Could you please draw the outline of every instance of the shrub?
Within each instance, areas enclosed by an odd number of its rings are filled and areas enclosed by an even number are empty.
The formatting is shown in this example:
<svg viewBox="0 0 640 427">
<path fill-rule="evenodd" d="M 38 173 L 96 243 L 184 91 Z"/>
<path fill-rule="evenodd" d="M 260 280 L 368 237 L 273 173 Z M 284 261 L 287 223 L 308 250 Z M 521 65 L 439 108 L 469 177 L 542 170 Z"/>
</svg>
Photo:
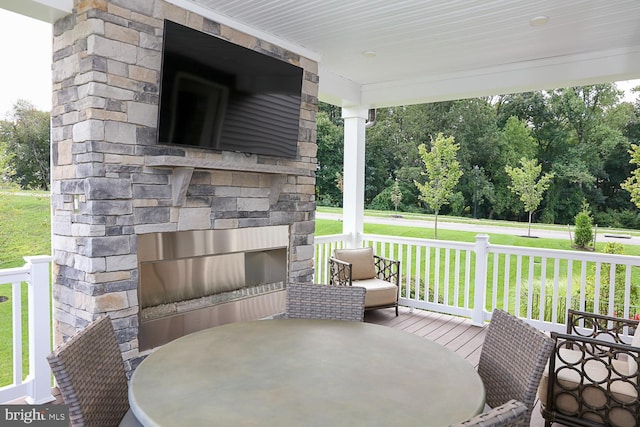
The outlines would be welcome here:
<svg viewBox="0 0 640 427">
<path fill-rule="evenodd" d="M 577 214 L 575 218 L 575 228 L 574 245 L 578 248 L 585 249 L 591 246 L 593 239 L 593 228 L 592 219 L 588 210 L 588 206 L 584 203 L 582 211 Z"/>
</svg>

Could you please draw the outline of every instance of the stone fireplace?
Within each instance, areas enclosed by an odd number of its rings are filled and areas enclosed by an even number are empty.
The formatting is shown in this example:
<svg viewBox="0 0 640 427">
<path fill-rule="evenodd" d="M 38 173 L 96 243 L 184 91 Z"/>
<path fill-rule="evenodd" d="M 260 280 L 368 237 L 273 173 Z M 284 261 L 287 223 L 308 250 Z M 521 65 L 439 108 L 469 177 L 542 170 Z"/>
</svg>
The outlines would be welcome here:
<svg viewBox="0 0 640 427">
<path fill-rule="evenodd" d="M 57 344 L 103 314 L 111 316 L 128 369 L 134 369 L 147 350 L 159 342 L 207 325 L 200 318 L 214 319 L 212 324 L 267 316 L 283 310 L 282 294 L 285 283 L 312 281 L 316 159 L 317 63 L 297 54 L 161 0 L 75 0 L 73 13 L 54 24 L 52 139 L 52 222 L 54 265 L 54 335 Z M 302 67 L 304 71 L 297 154 L 295 160 L 182 147 L 156 145 L 163 22 L 165 18 Z M 170 271 L 198 290 L 175 302 L 183 290 L 168 290 L 168 301 L 142 293 L 141 280 L 151 277 L 163 287 Z M 212 252 L 167 257 L 167 250 L 149 251 L 149 242 L 185 241 L 188 251 L 195 249 L 197 240 L 214 242 Z M 263 246 L 250 243 L 262 233 L 277 230 L 279 237 Z M 219 252 L 217 247 L 225 238 L 242 242 L 245 247 Z M 207 270 L 221 292 L 209 293 L 208 282 L 200 280 Z M 183 318 L 167 327 L 164 323 L 178 314 Z M 146 338 L 156 335 L 164 336 L 158 342 Z M 176 272 L 188 265 L 192 273 Z"/>
</svg>

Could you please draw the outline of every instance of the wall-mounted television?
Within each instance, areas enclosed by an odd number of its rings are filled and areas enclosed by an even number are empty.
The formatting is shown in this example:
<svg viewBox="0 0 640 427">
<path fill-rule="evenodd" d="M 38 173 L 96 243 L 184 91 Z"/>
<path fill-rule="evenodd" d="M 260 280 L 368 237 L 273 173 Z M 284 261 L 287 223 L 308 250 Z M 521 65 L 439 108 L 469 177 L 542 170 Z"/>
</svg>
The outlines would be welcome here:
<svg viewBox="0 0 640 427">
<path fill-rule="evenodd" d="M 165 19 L 162 59 L 159 113 L 157 139 L 158 144 L 193 146 L 215 150 L 259 154 L 285 158 L 296 158 L 297 152 L 303 70 L 295 65 Z"/>
</svg>

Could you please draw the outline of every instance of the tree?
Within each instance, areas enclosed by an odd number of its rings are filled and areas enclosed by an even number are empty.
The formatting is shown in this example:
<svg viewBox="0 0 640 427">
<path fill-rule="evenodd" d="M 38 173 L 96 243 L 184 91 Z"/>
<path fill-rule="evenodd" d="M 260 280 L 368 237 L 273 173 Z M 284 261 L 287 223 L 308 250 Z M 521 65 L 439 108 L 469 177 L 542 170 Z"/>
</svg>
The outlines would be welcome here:
<svg viewBox="0 0 640 427">
<path fill-rule="evenodd" d="M 402 199 L 402 193 L 400 189 L 399 183 L 397 177 L 393 185 L 391 196 L 391 200 L 394 206 L 396 213 L 398 209 L 398 206 L 400 203 Z"/>
<path fill-rule="evenodd" d="M 316 198 L 319 205 L 330 206 L 342 206 L 342 189 L 336 186 L 336 176 L 342 176 L 344 143 L 343 145 L 343 130 L 331 120 L 328 114 L 321 110 L 317 115 L 317 154 L 318 168 L 316 172 Z"/>
<path fill-rule="evenodd" d="M 589 247 L 593 239 L 593 222 L 590 213 L 588 203 L 583 199 L 583 204 L 582 211 L 577 214 L 575 220 L 575 228 L 574 245 L 580 249 L 585 249 Z"/>
<path fill-rule="evenodd" d="M 505 166 L 515 164 L 520 157 L 535 158 L 537 151 L 537 143 L 525 121 L 514 116 L 510 116 L 506 121 L 504 127 L 499 134 L 497 144 L 500 149 L 498 154 L 492 162 L 492 177 L 491 181 L 495 188 L 489 197 L 492 203 L 494 212 L 498 214 L 502 215 L 512 212 L 518 212 L 520 204 L 516 196 L 508 189 L 509 177 L 505 171 Z"/>
<path fill-rule="evenodd" d="M 437 224 L 438 214 L 442 206 L 448 204 L 453 195 L 453 191 L 463 173 L 456 158 L 456 154 L 460 147 L 454 141 L 454 137 L 445 137 L 440 132 L 434 141 L 431 141 L 431 148 L 428 150 L 425 144 L 420 144 L 418 149 L 426 170 L 422 175 L 426 177 L 426 182 L 423 184 L 417 181 L 413 181 L 420 193 L 419 198 L 427 204 L 435 213 L 435 222 L 434 235 L 437 240 Z"/>
<path fill-rule="evenodd" d="M 13 178 L 15 175 L 15 171 L 12 165 L 12 159 L 13 155 L 8 152 L 6 142 L 0 140 L 0 187 L 10 186 L 15 185 L 13 182 Z"/>
<path fill-rule="evenodd" d="M 520 161 L 522 168 L 514 168 L 506 165 L 505 170 L 511 179 L 512 183 L 508 188 L 518 195 L 523 203 L 526 212 L 528 212 L 528 236 L 530 237 L 532 217 L 533 212 L 537 209 L 542 199 L 543 194 L 549 186 L 554 174 L 552 173 L 546 173 L 538 179 L 542 169 L 542 165 L 538 164 L 536 160 L 528 160 L 523 157 Z"/>
<path fill-rule="evenodd" d="M 22 189 L 37 189 L 48 190 L 50 181 L 50 113 L 36 110 L 33 105 L 23 100 L 19 100 L 14 106 L 10 119 L 6 121 L 0 121 L 0 140 L 6 144 L 6 152 L 9 156 L 8 161 L 13 172 L 15 172 L 10 179 L 19 184 Z"/>
<path fill-rule="evenodd" d="M 639 165 L 637 168 L 632 171 L 631 176 L 626 179 L 621 185 L 621 189 L 622 188 L 630 193 L 631 200 L 639 209 L 640 207 L 640 147 L 633 143 L 629 152 L 631 156 L 630 164 Z"/>
</svg>

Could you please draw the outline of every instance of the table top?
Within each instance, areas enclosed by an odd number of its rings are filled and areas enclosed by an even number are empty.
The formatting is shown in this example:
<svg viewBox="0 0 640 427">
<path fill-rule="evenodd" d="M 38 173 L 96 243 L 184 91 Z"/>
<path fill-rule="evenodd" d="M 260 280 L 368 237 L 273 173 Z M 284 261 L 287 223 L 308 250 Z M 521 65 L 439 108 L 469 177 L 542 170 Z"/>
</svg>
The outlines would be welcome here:
<svg viewBox="0 0 640 427">
<path fill-rule="evenodd" d="M 146 426 L 209 425 L 252 426 L 385 426 L 394 425 L 447 426 L 483 411 L 485 395 L 482 381 L 473 367 L 454 352 L 427 339 L 379 325 L 358 322 L 300 319 L 279 319 L 227 324 L 187 335 L 164 345 L 146 358 L 135 371 L 129 387 L 129 398 L 132 410 L 138 419 Z"/>
</svg>

